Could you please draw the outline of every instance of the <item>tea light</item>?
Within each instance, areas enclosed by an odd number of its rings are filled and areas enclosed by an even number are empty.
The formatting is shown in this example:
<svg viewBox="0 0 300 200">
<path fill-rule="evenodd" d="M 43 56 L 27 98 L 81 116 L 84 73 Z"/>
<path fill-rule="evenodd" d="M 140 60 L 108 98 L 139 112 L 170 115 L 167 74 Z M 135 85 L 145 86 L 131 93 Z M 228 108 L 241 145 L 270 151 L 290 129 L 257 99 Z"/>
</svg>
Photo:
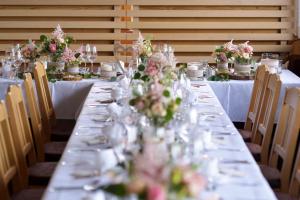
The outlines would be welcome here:
<svg viewBox="0 0 300 200">
<path fill-rule="evenodd" d="M 105 64 L 102 66 L 102 70 L 105 71 L 113 71 L 113 67 L 110 65 Z"/>
<path fill-rule="evenodd" d="M 190 65 L 186 67 L 188 68 L 186 69 L 191 70 L 198 70 L 198 66 L 196 65 Z"/>
</svg>

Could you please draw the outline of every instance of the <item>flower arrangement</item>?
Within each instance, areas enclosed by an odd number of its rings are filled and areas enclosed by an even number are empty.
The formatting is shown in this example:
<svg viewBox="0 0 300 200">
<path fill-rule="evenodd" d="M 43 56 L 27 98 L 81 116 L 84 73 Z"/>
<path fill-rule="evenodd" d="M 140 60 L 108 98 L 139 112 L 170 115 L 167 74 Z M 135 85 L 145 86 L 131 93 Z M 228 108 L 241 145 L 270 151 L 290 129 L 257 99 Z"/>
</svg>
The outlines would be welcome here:
<svg viewBox="0 0 300 200">
<path fill-rule="evenodd" d="M 21 49 L 21 50 L 23 57 L 31 62 L 35 62 L 38 57 L 39 59 L 40 55 L 39 49 L 38 47 L 35 43 L 35 41 L 29 40 L 27 44 L 24 45 Z"/>
<path fill-rule="evenodd" d="M 145 40 L 141 34 L 142 33 L 139 33 L 139 37 L 135 44 L 133 48 L 135 51 L 135 55 L 138 56 L 139 61 L 138 67 L 135 73 L 134 74 L 134 79 L 136 79 L 141 80 L 145 82 L 149 82 L 150 80 L 159 79 L 163 79 L 164 75 L 168 73 L 168 79 L 172 78 L 172 80 L 176 79 L 177 77 L 175 72 L 174 72 L 176 64 L 176 59 L 173 52 L 164 53 L 160 50 L 156 52 L 153 52 L 153 47 L 150 39 Z"/>
<path fill-rule="evenodd" d="M 153 124 L 157 127 L 161 127 L 167 124 L 171 120 L 173 119 L 173 116 L 181 102 L 181 98 L 173 98 L 169 89 L 161 84 L 157 80 L 153 82 L 155 83 L 150 84 L 149 90 L 145 94 L 139 95 L 141 94 L 135 94 L 135 97 L 130 100 L 129 104 L 137 109 L 138 112 L 143 114 L 150 119 Z"/>
<path fill-rule="evenodd" d="M 250 64 L 252 60 L 253 51 L 253 47 L 248 44 L 249 42 L 248 40 L 247 42 L 240 44 L 237 46 L 237 50 L 234 55 L 235 59 L 235 63 L 236 62 L 240 64 Z"/>
<path fill-rule="evenodd" d="M 173 165 L 169 162 L 167 150 L 163 148 L 160 143 L 146 143 L 142 153 L 136 155 L 131 164 L 129 172 L 129 181 L 126 183 L 117 184 L 104 187 L 104 190 L 113 194 L 123 197 L 134 194 L 141 200 L 158 200 L 177 199 L 179 200 L 189 198 L 198 198 L 206 183 L 205 179 L 199 174 L 196 171 L 192 166 L 186 165 Z"/>
<path fill-rule="evenodd" d="M 66 63 L 67 66 L 72 66 L 80 64 L 82 60 L 81 59 L 81 54 L 80 50 L 74 51 L 71 49 L 67 47 L 64 50 L 64 51 L 60 60 Z"/>
<path fill-rule="evenodd" d="M 214 51 L 212 55 L 218 64 L 219 63 L 226 63 L 233 62 L 234 58 L 234 56 L 237 50 L 237 46 L 233 44 L 233 40 L 231 40 L 231 41 L 224 44 L 220 46 L 217 46 Z"/>
<path fill-rule="evenodd" d="M 73 42 L 73 38 L 69 36 L 66 35 L 61 28 L 60 25 L 57 25 L 56 29 L 53 31 L 51 37 L 45 36 L 47 35 L 42 35 L 40 36 L 41 46 L 41 53 L 52 56 L 51 57 L 51 59 L 54 63 L 55 62 L 59 61 L 62 56 L 64 52 L 66 47 L 67 47 Z"/>
</svg>

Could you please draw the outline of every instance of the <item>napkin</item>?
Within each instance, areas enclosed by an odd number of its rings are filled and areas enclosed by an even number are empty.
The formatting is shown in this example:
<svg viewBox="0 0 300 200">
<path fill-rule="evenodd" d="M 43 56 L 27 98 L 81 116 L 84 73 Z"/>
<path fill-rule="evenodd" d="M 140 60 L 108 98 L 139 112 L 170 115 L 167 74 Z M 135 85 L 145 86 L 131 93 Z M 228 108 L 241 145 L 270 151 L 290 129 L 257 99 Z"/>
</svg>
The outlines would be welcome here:
<svg viewBox="0 0 300 200">
<path fill-rule="evenodd" d="M 105 134 L 109 139 L 110 143 L 114 146 L 118 146 L 123 144 L 124 142 L 125 136 L 127 131 L 124 125 L 120 123 L 116 122 L 112 124 L 103 128 L 103 134 Z"/>
<path fill-rule="evenodd" d="M 116 104 L 118 103 L 112 103 L 107 106 L 107 110 L 115 120 L 119 118 L 121 116 L 122 112 L 122 107 L 118 105 Z"/>
</svg>

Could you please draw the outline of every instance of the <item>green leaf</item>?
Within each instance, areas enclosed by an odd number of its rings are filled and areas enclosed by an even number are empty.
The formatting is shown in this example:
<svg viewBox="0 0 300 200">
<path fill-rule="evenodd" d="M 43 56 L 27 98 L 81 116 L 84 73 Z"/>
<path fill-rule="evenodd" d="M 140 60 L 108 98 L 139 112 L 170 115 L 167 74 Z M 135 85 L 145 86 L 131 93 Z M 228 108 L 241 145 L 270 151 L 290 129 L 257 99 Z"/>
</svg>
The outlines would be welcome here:
<svg viewBox="0 0 300 200">
<path fill-rule="evenodd" d="M 141 74 L 138 72 L 137 71 L 134 75 L 134 79 L 140 79 L 141 78 Z"/>
<path fill-rule="evenodd" d="M 141 81 L 142 80 L 146 82 L 149 81 L 149 76 L 145 75 L 141 77 Z"/>
<path fill-rule="evenodd" d="M 180 105 L 182 100 L 180 99 L 182 98 L 177 97 L 175 101 L 177 105 Z"/>
<path fill-rule="evenodd" d="M 42 35 L 41 34 L 40 39 L 42 42 L 46 42 L 48 38 L 46 37 L 48 36 Z"/>
<path fill-rule="evenodd" d="M 115 195 L 119 197 L 125 197 L 127 194 L 126 186 L 123 184 L 113 184 L 115 185 L 110 185 L 103 188 L 102 189 L 107 192 Z"/>
<path fill-rule="evenodd" d="M 145 70 L 145 66 L 142 64 L 141 63 L 138 67 L 139 72 L 140 71 L 144 71 Z"/>
<path fill-rule="evenodd" d="M 166 97 L 170 97 L 170 92 L 168 90 L 164 90 L 163 93 L 164 96 Z"/>
</svg>

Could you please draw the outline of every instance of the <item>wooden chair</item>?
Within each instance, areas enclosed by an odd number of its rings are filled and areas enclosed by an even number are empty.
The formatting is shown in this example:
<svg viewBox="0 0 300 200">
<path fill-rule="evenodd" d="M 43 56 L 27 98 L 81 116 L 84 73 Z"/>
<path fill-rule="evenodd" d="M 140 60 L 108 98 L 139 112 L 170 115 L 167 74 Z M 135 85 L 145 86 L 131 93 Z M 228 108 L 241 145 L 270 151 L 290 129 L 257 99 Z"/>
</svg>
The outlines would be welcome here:
<svg viewBox="0 0 300 200">
<path fill-rule="evenodd" d="M 281 200 L 299 200 L 300 198 L 300 149 L 298 146 L 298 152 L 297 154 L 295 163 L 293 171 L 291 178 L 289 190 L 289 193 L 281 193 L 277 192 L 275 193 L 278 199 Z"/>
<path fill-rule="evenodd" d="M 34 71 L 34 75 L 36 83 L 36 87 L 39 101 L 40 109 L 42 116 L 42 120 L 44 128 L 50 130 L 48 131 L 52 133 L 51 135 L 52 139 L 56 140 L 60 140 L 67 141 L 72 132 L 73 128 L 74 128 L 75 124 L 74 120 L 58 120 L 57 122 L 55 112 L 51 98 L 46 71 L 42 63 L 38 62 L 36 62 Z M 48 135 L 48 140 L 50 139 L 50 135 Z"/>
<path fill-rule="evenodd" d="M 263 164 L 268 164 L 270 146 L 271 144 L 273 129 L 275 116 L 276 114 L 281 87 L 282 84 L 279 76 L 275 74 L 271 74 L 268 79 L 262 102 L 261 108 L 258 115 L 257 125 L 254 127 L 252 136 L 251 140 L 254 143 L 246 143 L 248 147 L 255 159 Z"/>
<path fill-rule="evenodd" d="M 23 174 L 23 177 L 19 167 L 23 167 L 18 164 L 18 161 L 12 137 L 13 137 L 11 130 L 5 105 L 2 100 L 0 103 L 0 199 L 3 200 L 17 199 L 18 200 L 22 199 L 23 200 L 36 200 L 41 199 L 44 189 L 25 189 L 27 186 L 26 180 L 29 178 Z M 12 187 L 9 187 L 10 183 Z M 26 168 L 22 170 L 26 170 Z"/>
<path fill-rule="evenodd" d="M 56 166 L 56 162 L 37 162 L 35 149 L 29 122 L 27 113 L 26 108 L 23 101 L 22 90 L 20 86 L 15 85 L 11 85 L 7 94 L 6 98 L 6 102 L 8 109 L 8 114 L 10 119 L 12 132 L 14 136 L 13 138 L 18 158 L 19 165 L 22 165 L 21 169 L 29 168 L 28 172 L 26 171 L 21 171 L 21 175 L 25 177 L 29 173 L 29 180 L 30 184 L 37 185 L 42 185 L 47 184 Z M 39 139 L 35 138 L 37 141 Z"/>
<path fill-rule="evenodd" d="M 289 88 L 286 92 L 280 115 L 279 122 L 278 122 L 270 155 L 269 166 L 265 165 L 260 165 L 262 172 L 270 184 L 274 188 L 279 188 L 281 192 L 288 192 L 291 172 L 294 157 L 300 128 L 300 88 Z M 283 160 L 280 170 L 277 167 L 279 163 L 279 159 Z"/>
<path fill-rule="evenodd" d="M 28 107 L 29 112 L 29 116 L 31 120 L 32 131 L 34 136 L 38 161 L 44 161 L 44 157 L 46 157 L 46 160 L 51 161 L 58 161 L 60 158 L 63 152 L 66 145 L 66 142 L 52 142 L 44 143 L 44 138 L 47 138 L 47 135 L 49 135 L 49 129 L 44 129 L 43 125 L 40 112 L 38 106 L 36 97 L 34 91 L 34 87 L 32 78 L 30 73 L 26 73 L 25 75 L 24 73 L 24 83 L 25 91 Z"/>
<path fill-rule="evenodd" d="M 262 98 L 265 90 L 267 81 L 269 75 L 268 68 L 266 65 L 263 65 L 259 66 L 256 72 L 251 98 L 249 107 L 246 119 L 245 125 L 243 130 L 239 130 L 239 131 L 243 138 L 245 142 L 250 142 L 251 140 L 252 135 L 254 127 L 257 125 L 257 119 L 259 111 L 261 107 Z"/>
</svg>

